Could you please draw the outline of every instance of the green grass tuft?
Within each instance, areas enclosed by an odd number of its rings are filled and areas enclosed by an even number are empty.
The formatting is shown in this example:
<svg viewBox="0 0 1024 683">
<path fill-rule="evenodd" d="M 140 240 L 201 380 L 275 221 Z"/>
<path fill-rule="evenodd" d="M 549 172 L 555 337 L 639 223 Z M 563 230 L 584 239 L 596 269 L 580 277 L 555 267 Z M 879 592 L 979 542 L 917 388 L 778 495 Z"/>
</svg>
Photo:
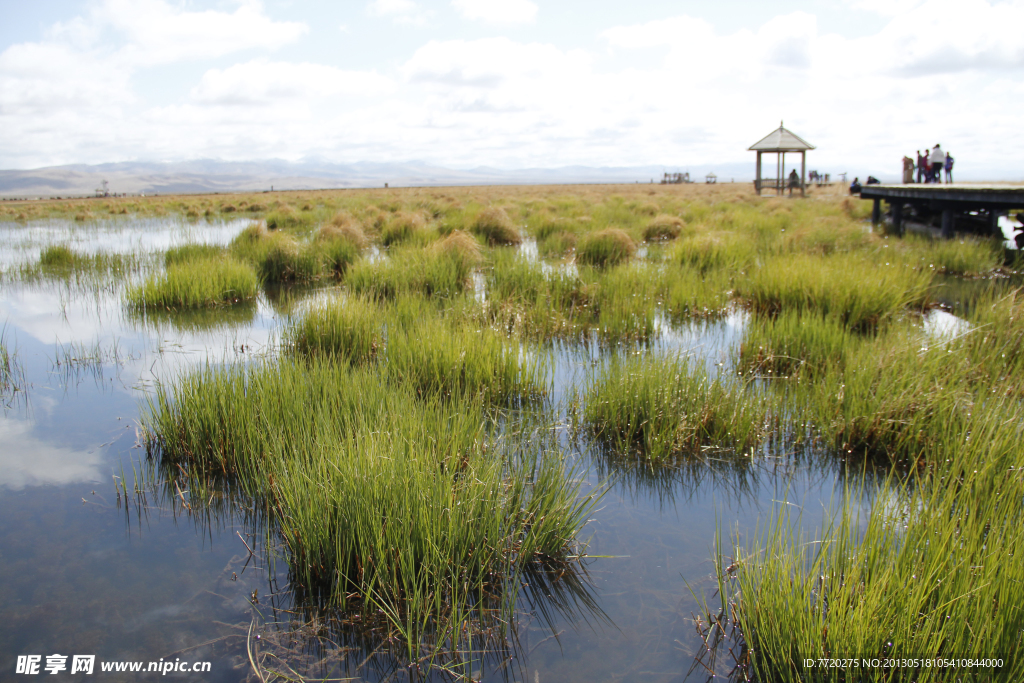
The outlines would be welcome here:
<svg viewBox="0 0 1024 683">
<path fill-rule="evenodd" d="M 679 217 L 663 214 L 657 216 L 646 225 L 643 235 L 645 241 L 649 242 L 666 241 L 673 240 L 679 237 L 685 225 L 684 221 Z"/>
<path fill-rule="evenodd" d="M 497 207 L 489 207 L 479 214 L 470 227 L 472 233 L 482 236 L 491 245 L 516 245 L 521 243 L 522 238 L 520 233 L 504 209 Z"/>
<path fill-rule="evenodd" d="M 133 308 L 140 309 L 149 307 L 176 310 L 221 305 L 251 300 L 256 297 L 259 281 L 256 274 L 250 266 L 233 258 L 201 258 L 169 265 L 163 275 L 154 275 L 140 285 L 129 287 L 125 295 L 127 303 Z"/>
<path fill-rule="evenodd" d="M 636 246 L 631 237 L 624 231 L 614 228 L 610 228 L 587 235 L 578 245 L 576 260 L 581 264 L 603 267 L 619 264 L 631 258 L 636 253 Z"/>
<path fill-rule="evenodd" d="M 833 316 L 852 330 L 867 330 L 875 328 L 909 306 L 923 306 L 928 302 L 932 273 L 913 269 L 897 262 L 887 264 L 873 263 L 862 257 L 846 255 L 818 257 L 796 254 L 786 257 L 774 257 L 736 283 L 735 295 L 746 301 L 755 312 L 775 315 L 781 311 L 814 312 L 827 316 Z"/>
<path fill-rule="evenodd" d="M 765 400 L 739 384 L 728 386 L 710 376 L 694 363 L 674 357 L 648 358 L 631 357 L 626 360 L 613 362 L 585 390 L 582 421 L 598 439 L 620 453 L 628 453 L 637 448 L 647 458 L 657 461 L 683 454 L 695 453 L 704 445 L 743 449 L 748 448 L 770 432 L 770 415 Z"/>
<path fill-rule="evenodd" d="M 226 250 L 222 247 L 217 245 L 205 244 L 186 244 L 171 248 L 166 251 L 164 261 L 166 266 L 172 265 L 194 260 L 209 260 L 222 256 Z"/>
</svg>

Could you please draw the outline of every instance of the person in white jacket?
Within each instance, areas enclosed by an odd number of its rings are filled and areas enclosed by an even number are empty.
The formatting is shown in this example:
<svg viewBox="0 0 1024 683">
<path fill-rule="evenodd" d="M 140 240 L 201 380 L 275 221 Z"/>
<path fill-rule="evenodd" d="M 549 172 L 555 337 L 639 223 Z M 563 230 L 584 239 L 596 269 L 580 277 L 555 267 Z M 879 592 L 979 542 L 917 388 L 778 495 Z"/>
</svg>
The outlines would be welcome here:
<svg viewBox="0 0 1024 683">
<path fill-rule="evenodd" d="M 942 183 L 942 171 L 945 160 L 945 154 L 938 143 L 937 143 L 931 151 L 930 160 L 931 166 L 932 182 Z"/>
</svg>

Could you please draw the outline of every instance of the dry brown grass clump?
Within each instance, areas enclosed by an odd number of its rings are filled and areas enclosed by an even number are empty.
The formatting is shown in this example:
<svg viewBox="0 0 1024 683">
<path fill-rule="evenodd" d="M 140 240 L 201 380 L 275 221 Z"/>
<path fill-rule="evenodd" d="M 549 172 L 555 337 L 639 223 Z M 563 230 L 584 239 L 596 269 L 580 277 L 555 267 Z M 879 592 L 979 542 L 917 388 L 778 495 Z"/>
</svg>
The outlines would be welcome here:
<svg viewBox="0 0 1024 683">
<path fill-rule="evenodd" d="M 377 205 L 369 205 L 364 210 L 364 223 L 376 230 L 382 230 L 388 219 L 388 213 L 382 210 Z"/>
<path fill-rule="evenodd" d="M 649 242 L 658 241 L 667 241 L 675 239 L 680 235 L 684 226 L 684 221 L 678 217 L 665 214 L 662 214 L 655 217 L 646 227 L 643 234 L 644 240 Z"/>
<path fill-rule="evenodd" d="M 473 233 L 483 236 L 490 245 L 519 245 L 522 241 L 521 235 L 504 209 L 497 207 L 488 207 L 476 218 L 471 227 Z"/>
<path fill-rule="evenodd" d="M 431 248 L 438 252 L 450 255 L 456 254 L 464 261 L 470 263 L 479 263 L 482 257 L 481 247 L 478 241 L 466 232 L 459 230 L 455 230 L 445 238 L 435 243 Z"/>
<path fill-rule="evenodd" d="M 334 226 L 334 224 L 322 226 L 319 230 L 316 237 L 317 241 L 331 241 L 337 239 L 343 239 L 349 241 L 359 250 L 365 249 L 369 242 L 358 223 L 353 221 Z"/>
</svg>

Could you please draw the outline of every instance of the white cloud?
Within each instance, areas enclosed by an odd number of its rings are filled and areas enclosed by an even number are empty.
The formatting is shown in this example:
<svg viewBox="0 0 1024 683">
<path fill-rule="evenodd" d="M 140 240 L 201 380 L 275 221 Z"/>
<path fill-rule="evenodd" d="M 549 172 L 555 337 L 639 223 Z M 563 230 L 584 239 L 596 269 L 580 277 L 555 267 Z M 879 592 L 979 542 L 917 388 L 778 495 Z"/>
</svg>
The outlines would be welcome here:
<svg viewBox="0 0 1024 683">
<path fill-rule="evenodd" d="M 307 25 L 297 22 L 279 22 L 266 17 L 259 2 L 245 2 L 232 13 L 211 10 L 196 12 L 185 11 L 162 0 L 107 0 L 95 14 L 95 20 L 122 32 L 129 42 L 123 50 L 134 65 L 163 64 L 180 61 L 218 57 L 245 49 L 274 49 L 294 41 L 310 30 Z"/>
<path fill-rule="evenodd" d="M 539 7 L 531 0 L 452 0 L 452 5 L 467 19 L 497 24 L 515 24 L 528 23 L 534 21 Z"/>
<path fill-rule="evenodd" d="M 397 23 L 408 24 L 420 26 L 425 25 L 429 14 L 421 10 L 417 3 L 412 0 L 372 0 L 367 7 L 367 13 L 373 16 L 390 18 Z"/>
<path fill-rule="evenodd" d="M 925 0 L 848 0 L 848 4 L 853 8 L 860 9 L 886 16 L 893 17 L 902 15 L 912 11 L 921 4 Z"/>
<path fill-rule="evenodd" d="M 431 41 L 417 50 L 402 68 L 402 72 L 411 82 L 429 82 L 457 86 L 492 88 L 514 80 L 549 81 L 557 82 L 576 77 L 584 77 L 589 73 L 591 57 L 582 50 L 563 51 L 553 45 L 536 43 L 524 44 L 505 38 L 488 38 L 476 40 Z M 572 89 L 572 83 L 563 83 L 564 88 Z"/>
<path fill-rule="evenodd" d="M 940 142 L 957 153 L 958 169 L 984 163 L 1009 165 L 1007 150 L 1024 143 L 1017 121 L 1024 95 L 1016 77 L 1024 63 L 1024 44 L 990 27 L 1024 24 L 1022 3 L 990 4 L 984 0 L 920 0 L 898 16 L 876 20 L 883 27 L 868 35 L 849 37 L 824 33 L 812 12 L 791 10 L 751 28 L 726 29 L 693 15 L 611 27 L 602 33 L 607 54 L 503 37 L 478 38 L 480 27 L 461 25 L 465 40 L 432 40 L 407 47 L 413 54 L 387 49 L 380 66 L 351 70 L 304 55 L 305 62 L 274 59 L 269 50 L 307 30 L 302 24 L 272 21 L 254 3 L 234 6 L 211 19 L 226 39 L 215 47 L 207 27 L 190 32 L 181 18 L 203 21 L 208 13 L 148 0 L 133 15 L 114 20 L 104 12 L 127 8 L 123 0 L 110 0 L 93 12 L 53 27 L 42 42 L 13 45 L 0 54 L 0 145 L 7 160 L 38 159 L 44 164 L 134 158 L 222 157 L 228 159 L 321 155 L 343 161 L 420 159 L 449 165 L 688 164 L 753 160 L 745 148 L 777 126 L 779 119 L 818 147 L 809 161 L 832 171 L 853 170 L 861 163 L 893 164 L 920 145 Z M 176 100 L 153 107 L 132 91 L 132 79 L 146 76 L 145 66 L 188 60 L 194 55 L 221 55 L 222 62 L 202 72 Z M 414 0 L 377 0 L 364 7 L 387 22 L 361 21 L 405 50 L 409 34 L 394 30 L 391 21 L 415 24 L 437 19 Z M 454 2 L 462 15 L 481 21 L 534 17 L 535 7 Z M 152 26 L 138 26 L 144 16 L 168 23 L 168 37 L 152 36 Z M 223 61 L 223 50 L 233 50 L 239 59 Z M 112 31 L 122 42 L 109 43 Z"/>
<path fill-rule="evenodd" d="M 243 2 L 233 11 L 190 11 L 160 0 L 107 0 L 91 9 L 87 15 L 53 25 L 41 42 L 13 44 L 0 54 L 0 142 L 8 165 L 22 165 L 24 157 L 43 157 L 53 164 L 77 161 L 113 148 L 111 139 L 116 129 L 119 144 L 140 138 L 129 111 L 139 103 L 131 87 L 132 78 L 145 67 L 221 56 L 248 49 L 270 50 L 295 40 L 309 29 L 302 23 L 270 20 L 257 2 Z"/>
<path fill-rule="evenodd" d="M 269 104 L 278 103 L 288 105 L 341 95 L 368 97 L 384 94 L 395 89 L 392 81 L 373 72 L 348 71 L 318 64 L 304 63 L 271 62 L 265 59 L 258 59 L 233 65 L 225 69 L 208 70 L 190 93 L 190 100 L 198 104 L 235 105 Z"/>
</svg>

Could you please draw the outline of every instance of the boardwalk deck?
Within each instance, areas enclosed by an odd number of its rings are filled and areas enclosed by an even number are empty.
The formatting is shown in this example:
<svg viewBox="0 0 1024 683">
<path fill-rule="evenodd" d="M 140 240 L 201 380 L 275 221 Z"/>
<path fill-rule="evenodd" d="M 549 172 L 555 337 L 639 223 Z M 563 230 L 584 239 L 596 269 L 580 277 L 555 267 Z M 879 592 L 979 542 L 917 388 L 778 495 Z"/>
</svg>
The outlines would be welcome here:
<svg viewBox="0 0 1024 683">
<path fill-rule="evenodd" d="M 903 234 L 903 221 L 909 216 L 926 224 L 939 221 L 943 237 L 952 237 L 955 230 L 993 235 L 1002 235 L 998 225 L 999 218 L 1014 209 L 1024 209 L 1024 185 L 938 184 L 902 184 L 898 185 L 872 185 L 862 187 L 860 198 L 873 200 L 872 222 L 877 225 L 881 222 L 881 202 L 885 200 L 890 206 L 890 214 L 894 231 L 898 234 Z"/>
</svg>

